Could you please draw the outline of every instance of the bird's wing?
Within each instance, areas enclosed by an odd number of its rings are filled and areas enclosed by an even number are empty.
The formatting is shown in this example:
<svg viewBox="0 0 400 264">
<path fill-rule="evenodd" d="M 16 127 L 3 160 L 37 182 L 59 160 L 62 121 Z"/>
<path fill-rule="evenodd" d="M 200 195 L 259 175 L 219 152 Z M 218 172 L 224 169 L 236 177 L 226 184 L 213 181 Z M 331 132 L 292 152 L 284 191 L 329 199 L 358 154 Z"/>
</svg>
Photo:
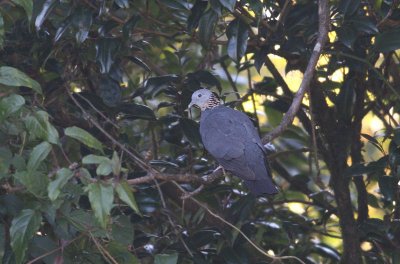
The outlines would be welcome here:
<svg viewBox="0 0 400 264">
<path fill-rule="evenodd" d="M 249 129 L 251 129 L 252 124 L 248 117 L 242 113 L 226 107 L 219 107 L 208 114 L 206 118 L 201 120 L 200 127 L 200 133 L 202 137 L 203 143 L 208 152 L 226 169 L 233 172 L 235 175 L 248 180 L 254 180 L 256 177 L 254 170 L 250 166 L 245 154 L 245 150 L 249 149 L 249 145 L 258 148 L 256 140 L 253 137 L 254 132 L 252 130 L 249 134 Z M 255 130 L 254 125 L 252 129 Z M 259 139 L 258 135 L 255 137 Z"/>
</svg>

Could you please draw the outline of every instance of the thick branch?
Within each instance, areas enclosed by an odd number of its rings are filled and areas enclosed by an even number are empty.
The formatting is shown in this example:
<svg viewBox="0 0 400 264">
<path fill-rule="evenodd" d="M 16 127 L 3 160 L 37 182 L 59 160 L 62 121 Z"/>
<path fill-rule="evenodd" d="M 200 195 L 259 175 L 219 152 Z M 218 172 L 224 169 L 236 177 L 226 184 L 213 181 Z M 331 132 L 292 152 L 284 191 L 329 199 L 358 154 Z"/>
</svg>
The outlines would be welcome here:
<svg viewBox="0 0 400 264">
<path fill-rule="evenodd" d="M 293 120 L 300 108 L 300 106 L 304 96 L 310 88 L 310 84 L 314 74 L 315 69 L 323 48 L 327 40 L 327 35 L 328 33 L 330 20 L 329 19 L 329 6 L 327 0 L 319 0 L 319 24 L 318 37 L 306 69 L 304 73 L 304 77 L 290 107 L 279 126 L 277 127 L 267 135 L 263 137 L 263 143 L 267 143 L 282 134 L 293 121 Z"/>
</svg>

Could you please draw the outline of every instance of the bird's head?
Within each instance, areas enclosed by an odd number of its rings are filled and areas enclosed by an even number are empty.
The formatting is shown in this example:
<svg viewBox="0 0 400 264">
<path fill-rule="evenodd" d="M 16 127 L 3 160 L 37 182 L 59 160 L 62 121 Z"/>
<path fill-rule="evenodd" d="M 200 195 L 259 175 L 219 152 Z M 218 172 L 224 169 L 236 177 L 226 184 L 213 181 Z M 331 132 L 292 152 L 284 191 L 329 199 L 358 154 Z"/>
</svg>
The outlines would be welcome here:
<svg viewBox="0 0 400 264">
<path fill-rule="evenodd" d="M 209 90 L 205 89 L 200 89 L 196 91 L 195 91 L 192 95 L 191 101 L 188 107 L 189 108 L 193 107 L 194 106 L 199 108 L 203 111 L 214 107 L 220 105 L 220 101 L 217 95 Z"/>
</svg>

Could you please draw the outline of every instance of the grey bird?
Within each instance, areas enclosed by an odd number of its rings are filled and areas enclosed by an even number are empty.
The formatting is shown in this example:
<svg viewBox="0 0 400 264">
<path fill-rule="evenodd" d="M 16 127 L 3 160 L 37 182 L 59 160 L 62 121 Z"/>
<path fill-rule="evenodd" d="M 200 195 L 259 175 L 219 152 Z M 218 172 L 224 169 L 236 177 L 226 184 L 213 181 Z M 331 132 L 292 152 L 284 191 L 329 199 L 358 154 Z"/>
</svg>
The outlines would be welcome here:
<svg viewBox="0 0 400 264">
<path fill-rule="evenodd" d="M 201 89 L 194 92 L 189 105 L 189 109 L 194 106 L 201 109 L 200 128 L 200 134 L 205 148 L 216 160 L 224 169 L 243 180 L 246 187 L 256 196 L 264 194 L 273 194 L 277 193 L 277 189 L 273 183 L 271 177 L 266 161 L 265 150 L 257 131 L 249 117 L 244 113 L 222 105 L 216 94 L 206 89 Z"/>
</svg>

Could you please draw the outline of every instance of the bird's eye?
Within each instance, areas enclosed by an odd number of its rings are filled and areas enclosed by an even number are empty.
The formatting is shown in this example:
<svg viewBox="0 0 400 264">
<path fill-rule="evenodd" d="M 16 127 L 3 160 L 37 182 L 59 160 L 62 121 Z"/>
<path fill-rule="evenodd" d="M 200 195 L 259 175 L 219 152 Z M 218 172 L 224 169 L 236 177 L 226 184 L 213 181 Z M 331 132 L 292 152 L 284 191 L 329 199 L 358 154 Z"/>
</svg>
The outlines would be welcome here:
<svg viewBox="0 0 400 264">
<path fill-rule="evenodd" d="M 198 97 L 201 97 L 202 95 L 203 94 L 198 94 Z"/>
</svg>

